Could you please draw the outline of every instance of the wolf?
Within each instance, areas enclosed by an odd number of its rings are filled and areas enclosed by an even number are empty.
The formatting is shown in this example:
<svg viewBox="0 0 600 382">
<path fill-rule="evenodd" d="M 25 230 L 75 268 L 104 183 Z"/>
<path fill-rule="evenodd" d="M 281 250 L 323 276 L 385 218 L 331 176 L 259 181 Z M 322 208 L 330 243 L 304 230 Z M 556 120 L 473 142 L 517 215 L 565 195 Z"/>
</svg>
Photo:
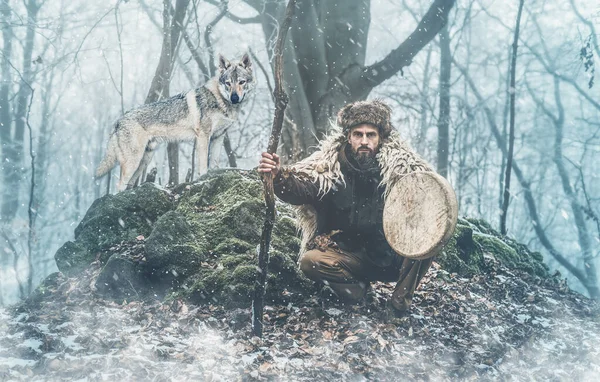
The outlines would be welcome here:
<svg viewBox="0 0 600 382">
<path fill-rule="evenodd" d="M 106 154 L 96 170 L 96 178 L 102 177 L 115 166 L 118 160 L 120 167 L 120 177 L 117 187 L 118 191 L 133 187 L 140 176 L 151 160 L 159 142 L 196 141 L 196 168 L 198 176 L 205 174 L 209 168 L 217 165 L 225 133 L 230 126 L 235 123 L 241 106 L 255 87 L 255 81 L 250 58 L 246 52 L 239 62 L 232 63 L 223 56 L 219 55 L 218 73 L 203 86 L 174 96 L 164 100 L 140 106 L 125 113 L 115 124 L 108 141 Z"/>
</svg>

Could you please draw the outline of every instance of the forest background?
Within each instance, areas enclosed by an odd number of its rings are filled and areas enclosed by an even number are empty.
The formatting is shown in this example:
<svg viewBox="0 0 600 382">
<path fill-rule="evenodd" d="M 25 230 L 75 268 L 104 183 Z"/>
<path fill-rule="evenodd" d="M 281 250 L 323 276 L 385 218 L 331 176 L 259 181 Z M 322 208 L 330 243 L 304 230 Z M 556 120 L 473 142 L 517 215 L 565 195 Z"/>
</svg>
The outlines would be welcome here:
<svg viewBox="0 0 600 382">
<path fill-rule="evenodd" d="M 595 0 L 526 1 L 468 0 L 351 0 L 345 1 L 299 0 L 285 55 L 285 77 L 290 100 L 280 149 L 285 161 L 292 162 L 307 155 L 329 128 L 329 122 L 343 103 L 364 98 L 382 98 L 394 108 L 393 125 L 412 146 L 450 180 L 457 193 L 461 216 L 482 218 L 501 231 L 503 210 L 506 216 L 505 233 L 543 254 L 547 263 L 568 278 L 571 287 L 591 297 L 599 297 L 596 273 L 600 246 L 600 99 L 595 70 L 599 63 L 600 6 Z M 92 202 L 107 192 L 107 180 L 95 181 L 92 174 L 104 153 L 106 141 L 116 119 L 131 108 L 200 86 L 214 73 L 217 52 L 232 60 L 251 51 L 258 83 L 237 124 L 229 131 L 220 165 L 249 169 L 256 166 L 260 152 L 266 148 L 274 108 L 271 96 L 273 44 L 285 2 L 267 0 L 112 0 L 107 2 L 75 0 L 1 0 L 0 5 L 1 50 L 0 75 L 0 307 L 27 296 L 44 277 L 55 271 L 54 252 L 68 239 Z M 162 146 L 150 167 L 157 167 L 159 184 L 182 182 L 191 166 L 192 143 Z M 514 151 L 510 151 L 511 94 L 514 98 Z M 510 203 L 505 203 L 507 167 L 511 168 Z M 113 193 L 118 171 L 113 171 L 109 188 Z M 517 56 L 512 55 L 515 36 L 518 42 Z M 514 66 L 514 87 L 510 82 Z"/>
</svg>

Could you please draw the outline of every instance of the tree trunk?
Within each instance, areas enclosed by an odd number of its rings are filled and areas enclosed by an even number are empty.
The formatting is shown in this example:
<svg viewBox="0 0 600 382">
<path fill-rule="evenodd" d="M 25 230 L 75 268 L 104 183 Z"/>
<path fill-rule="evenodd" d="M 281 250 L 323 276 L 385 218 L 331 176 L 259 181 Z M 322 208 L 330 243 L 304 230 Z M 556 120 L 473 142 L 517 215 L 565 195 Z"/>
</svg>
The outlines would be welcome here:
<svg viewBox="0 0 600 382">
<path fill-rule="evenodd" d="M 224 147 L 228 158 L 228 162 L 230 167 L 235 168 L 237 167 L 237 164 L 236 155 L 231 145 L 231 142 L 228 133 L 225 133 L 224 143 Z"/>
<path fill-rule="evenodd" d="M 560 80 L 554 76 L 554 95 L 558 116 L 554 115 L 553 111 L 547 108 L 543 101 L 539 99 L 535 96 L 535 92 L 531 89 L 528 89 L 534 101 L 552 121 L 556 131 L 555 136 L 553 160 L 557 168 L 563 190 L 569 202 L 578 236 L 578 242 L 582 252 L 582 256 L 584 263 L 584 270 L 588 284 L 593 287 L 588 288 L 591 297 L 595 299 L 600 298 L 600 294 L 597 287 L 597 275 L 596 266 L 591 243 L 591 236 L 587 226 L 583 211 L 583 206 L 578 202 L 576 192 L 571 184 L 569 173 L 565 165 L 562 150 L 562 146 L 565 117 L 565 113 L 560 91 Z"/>
<path fill-rule="evenodd" d="M 176 55 L 176 51 L 182 29 L 183 21 L 190 0 L 176 0 L 175 10 L 173 12 L 170 0 L 163 0 L 163 40 L 160 59 L 148 94 L 145 102 L 146 104 L 158 101 L 169 97 L 169 86 L 172 74 L 173 64 Z M 178 143 L 169 143 L 167 148 L 169 167 L 169 179 L 168 184 L 177 184 L 179 176 Z"/>
<path fill-rule="evenodd" d="M 13 36 L 11 26 L 11 11 L 9 0 L 2 0 L 0 3 L 0 13 L 2 29 L 2 35 L 4 44 L 1 63 L 0 94 L 0 138 L 1 164 L 3 184 L 2 191 L 2 200 L 0 208 L 0 220 L 5 223 L 10 222 L 15 215 L 11 212 L 16 202 L 13 198 L 16 196 L 13 188 L 9 186 L 10 175 L 13 170 L 13 165 L 10 161 L 10 158 L 15 155 L 11 153 L 12 147 L 12 116 L 9 98 L 11 87 L 11 72 L 10 62 L 12 55 L 12 42 Z"/>
<path fill-rule="evenodd" d="M 284 78 L 290 98 L 289 110 L 290 118 L 298 128 L 297 132 L 283 131 L 284 155 L 291 156 L 290 147 L 301 147 L 303 157 L 308 154 L 308 149 L 329 130 L 329 122 L 344 104 L 366 98 L 372 89 L 393 76 L 410 63 L 414 57 L 440 30 L 447 21 L 448 14 L 456 0 L 435 0 L 413 33 L 383 59 L 370 66 L 365 66 L 366 58 L 367 36 L 370 24 L 370 0 L 332 1 L 299 0 L 297 4 L 297 21 L 290 30 L 292 38 L 287 41 L 284 62 Z M 272 38 L 277 27 L 276 23 L 283 13 L 283 3 L 254 0 L 245 0 L 262 15 L 262 27 L 266 40 L 268 56 L 272 63 Z M 300 142 L 287 142 L 297 135 Z M 284 124 L 284 130 L 289 129 L 293 124 Z"/>
<path fill-rule="evenodd" d="M 23 51 L 23 62 L 22 75 L 16 99 L 16 113 L 12 118 L 15 122 L 14 136 L 4 143 L 3 152 L 3 184 L 4 184 L 2 205 L 0 215 L 3 222 L 10 222 L 15 217 L 19 204 L 19 190 L 21 182 L 23 154 L 25 130 L 25 123 L 28 106 L 29 97 L 32 91 L 31 84 L 33 80 L 32 63 L 32 58 L 35 36 L 35 32 L 38 12 L 41 6 L 37 4 L 35 0 L 29 0 L 26 5 L 27 9 L 28 23 Z M 10 9 L 7 10 L 3 9 L 3 13 L 7 12 L 7 18 L 10 17 Z M 11 32 L 7 32 L 8 39 L 4 41 L 10 41 L 11 36 Z M 6 78 L 10 80 L 10 74 Z M 9 23 L 7 28 L 11 28 Z M 11 43 L 9 42 L 9 47 L 11 48 Z M 10 127 L 8 133 L 10 137 Z"/>
<path fill-rule="evenodd" d="M 514 147 L 515 112 L 515 99 L 516 89 L 515 85 L 517 53 L 521 16 L 524 3 L 524 0 L 520 0 L 512 48 L 511 79 L 509 91 L 510 97 L 510 116 L 509 137 L 506 170 L 506 174 L 504 184 L 504 195 L 500 223 L 501 234 L 506 235 L 507 231 L 506 225 L 506 221 L 510 198 L 510 186 L 512 166 Z"/>
<path fill-rule="evenodd" d="M 578 241 L 581 248 L 584 265 L 583 267 L 587 277 L 588 283 L 596 287 L 591 290 L 597 291 L 597 282 L 596 266 L 589 234 L 581 206 L 577 200 L 577 197 L 570 183 L 569 172 L 564 164 L 562 149 L 562 145 L 564 122 L 564 108 L 562 104 L 560 94 L 559 79 L 554 77 L 555 95 L 559 117 L 554 120 L 556 130 L 554 150 L 554 161 L 557 167 L 563 189 L 570 203 L 578 235 Z M 593 295 L 590 292 L 590 297 L 596 299 L 600 298 L 599 294 Z"/>
<path fill-rule="evenodd" d="M 540 242 L 557 261 L 577 278 L 581 282 L 588 292 L 590 297 L 597 298 L 600 296 L 600 291 L 597 284 L 591 283 L 586 274 L 579 269 L 574 265 L 554 247 L 546 233 L 544 225 L 540 219 L 535 200 L 530 185 L 518 164 L 514 160 L 510 163 L 523 190 L 525 202 L 526 203 L 533 228 Z M 485 99 L 479 92 L 466 70 L 457 61 L 453 59 L 454 66 L 459 69 L 477 100 L 482 106 L 494 137 L 500 149 L 505 152 L 506 156 L 507 146 L 505 139 L 496 123 L 494 115 L 491 109 L 485 105 Z"/>
<path fill-rule="evenodd" d="M 429 92 L 431 59 L 432 50 L 431 45 L 427 52 L 427 56 L 423 72 L 423 77 L 420 95 L 420 130 L 415 145 L 417 152 L 424 155 L 427 143 L 427 133 L 429 128 L 428 109 L 429 100 L 428 99 Z"/>
<path fill-rule="evenodd" d="M 510 110 L 510 76 L 506 76 L 506 98 L 503 111 L 502 118 L 502 133 L 503 137 L 507 138 L 508 124 L 508 118 Z M 501 212 L 502 210 L 503 201 L 504 181 L 504 177 L 506 170 L 506 165 L 507 159 L 505 155 L 505 151 L 501 149 L 501 162 L 500 171 L 498 177 L 499 190 L 498 199 L 498 207 Z M 507 70 L 507 72 L 510 72 L 510 58 Z M 510 49 L 508 56 L 510 57 Z"/>
<path fill-rule="evenodd" d="M 437 166 L 438 173 L 444 177 L 448 177 L 449 137 L 450 101 L 451 58 L 449 28 L 447 25 L 442 28 L 440 35 L 440 83 L 439 88 L 440 98 L 438 126 Z"/>
</svg>

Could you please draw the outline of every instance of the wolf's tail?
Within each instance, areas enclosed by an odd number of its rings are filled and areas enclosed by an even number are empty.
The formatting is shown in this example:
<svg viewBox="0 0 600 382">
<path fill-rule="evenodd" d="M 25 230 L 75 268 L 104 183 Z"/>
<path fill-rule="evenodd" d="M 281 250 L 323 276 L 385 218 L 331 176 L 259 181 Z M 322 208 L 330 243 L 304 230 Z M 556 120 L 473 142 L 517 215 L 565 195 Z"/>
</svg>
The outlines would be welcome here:
<svg viewBox="0 0 600 382">
<path fill-rule="evenodd" d="M 116 165 L 117 159 L 117 134 L 113 133 L 110 137 L 108 142 L 106 154 L 98 166 L 96 170 L 95 177 L 100 178 L 110 171 Z"/>
</svg>

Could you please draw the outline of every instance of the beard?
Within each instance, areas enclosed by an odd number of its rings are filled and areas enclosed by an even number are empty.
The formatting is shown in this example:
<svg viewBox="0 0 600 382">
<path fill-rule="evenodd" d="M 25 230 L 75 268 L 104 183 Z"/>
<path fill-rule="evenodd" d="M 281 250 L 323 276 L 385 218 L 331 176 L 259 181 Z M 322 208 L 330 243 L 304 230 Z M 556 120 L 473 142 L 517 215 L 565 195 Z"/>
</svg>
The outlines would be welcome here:
<svg viewBox="0 0 600 382">
<path fill-rule="evenodd" d="M 359 147 L 356 151 L 351 148 L 350 153 L 355 162 L 361 170 L 371 169 L 378 166 L 376 155 L 374 151 L 367 147 Z"/>
</svg>

